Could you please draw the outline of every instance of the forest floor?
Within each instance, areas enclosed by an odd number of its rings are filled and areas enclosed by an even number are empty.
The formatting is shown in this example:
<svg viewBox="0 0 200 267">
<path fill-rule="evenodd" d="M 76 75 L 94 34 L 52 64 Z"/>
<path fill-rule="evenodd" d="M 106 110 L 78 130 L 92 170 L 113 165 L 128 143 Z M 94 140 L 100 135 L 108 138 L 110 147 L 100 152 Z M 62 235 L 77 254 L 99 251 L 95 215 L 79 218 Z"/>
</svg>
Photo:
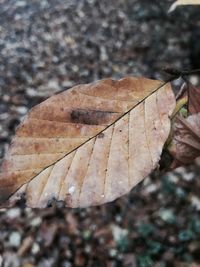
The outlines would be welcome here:
<svg viewBox="0 0 200 267">
<path fill-rule="evenodd" d="M 119 78 L 130 75 L 166 79 L 167 75 L 161 71 L 165 67 L 195 69 L 198 63 L 194 53 L 194 46 L 198 41 L 200 21 L 198 8 L 190 7 L 179 8 L 171 14 L 167 12 L 172 1 L 148 0 L 56 0 L 0 0 L 0 163 L 16 128 L 29 109 L 55 93 L 65 90 L 76 84 L 89 82 L 108 77 Z M 104 267 L 163 267 L 167 266 L 184 267 L 200 267 L 200 187 L 199 170 L 195 167 L 181 168 L 174 172 L 161 177 L 157 174 L 148 177 L 129 194 L 114 202 L 98 207 L 70 210 L 59 205 L 43 210 L 17 207 L 7 210 L 0 210 L 0 266 L 9 267 L 68 267 L 73 266 Z M 173 84 L 177 88 L 182 81 L 178 80 Z"/>
</svg>

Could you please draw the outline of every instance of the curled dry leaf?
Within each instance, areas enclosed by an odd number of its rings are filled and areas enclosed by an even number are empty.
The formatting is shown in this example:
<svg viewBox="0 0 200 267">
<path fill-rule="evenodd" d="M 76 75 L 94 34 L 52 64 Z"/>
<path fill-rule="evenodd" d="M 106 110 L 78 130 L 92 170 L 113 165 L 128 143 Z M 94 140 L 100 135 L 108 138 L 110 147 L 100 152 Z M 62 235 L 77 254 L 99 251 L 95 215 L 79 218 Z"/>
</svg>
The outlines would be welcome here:
<svg viewBox="0 0 200 267">
<path fill-rule="evenodd" d="M 85 85 L 80 85 L 50 98 L 33 108 L 18 128 L 9 150 L 1 167 L 0 178 L 0 198 L 4 206 L 11 205 L 18 199 L 25 195 L 26 204 L 31 207 L 46 207 L 52 200 L 65 201 L 66 206 L 73 207 L 83 207 L 105 203 L 113 200 L 125 194 L 152 171 L 157 165 L 161 155 L 163 146 L 168 136 L 170 129 L 170 121 L 169 117 L 172 113 L 175 106 L 175 98 L 170 85 L 159 81 L 142 78 L 125 78 L 118 81 L 108 79 Z"/>
<path fill-rule="evenodd" d="M 172 4 L 169 10 L 169 12 L 171 12 L 175 10 L 177 6 L 186 5 L 200 5 L 200 0 L 177 0 L 176 2 Z"/>
<path fill-rule="evenodd" d="M 173 125 L 173 134 L 172 141 L 169 147 L 169 151 L 172 155 L 174 159 L 172 163 L 171 168 L 175 168 L 181 165 L 193 164 L 194 160 L 200 157 L 200 88 L 194 86 L 190 82 L 184 83 L 180 91 L 181 93 L 179 99 L 177 99 L 177 107 L 179 102 L 184 104 L 187 99 L 188 112 L 187 113 L 191 114 L 186 119 L 181 116 L 176 116 Z"/>
<path fill-rule="evenodd" d="M 200 87 L 193 86 L 191 83 L 188 83 L 188 99 L 189 97 L 188 102 L 188 110 L 190 114 L 196 114 L 200 112 Z"/>
<path fill-rule="evenodd" d="M 175 159 L 172 165 L 172 168 L 178 167 L 180 165 L 185 165 L 193 163 L 196 158 L 200 157 L 200 113 L 195 114 L 189 116 L 189 117 L 185 119 L 179 116 L 176 119 L 176 121 L 174 125 L 174 134 L 172 144 L 170 150 L 170 151 L 174 158 Z"/>
</svg>

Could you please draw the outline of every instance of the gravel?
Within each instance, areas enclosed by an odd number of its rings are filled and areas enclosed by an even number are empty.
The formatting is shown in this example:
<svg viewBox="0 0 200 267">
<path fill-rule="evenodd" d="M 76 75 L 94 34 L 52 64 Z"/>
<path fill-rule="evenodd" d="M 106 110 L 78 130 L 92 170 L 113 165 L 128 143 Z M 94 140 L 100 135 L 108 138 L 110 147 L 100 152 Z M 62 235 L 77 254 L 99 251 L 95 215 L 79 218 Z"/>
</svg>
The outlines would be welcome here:
<svg viewBox="0 0 200 267">
<path fill-rule="evenodd" d="M 56 0 L 0 0 L 0 164 L 17 126 L 29 109 L 55 93 L 60 92 L 80 83 L 86 83 L 107 77 L 120 78 L 127 75 L 166 79 L 167 75 L 162 70 L 163 66 L 184 69 L 200 68 L 199 57 L 199 9 L 192 7 L 179 7 L 175 12 L 168 14 L 168 9 L 172 1 L 148 0 Z M 100 207 L 83 210 L 72 210 L 56 207 L 41 211 L 16 207 L 8 211 L 2 210 L 0 214 L 0 262 L 3 254 L 4 267 L 65 266 L 140 266 L 175 266 L 175 261 L 200 261 L 199 255 L 200 247 L 199 232 L 200 218 L 198 197 L 200 185 L 193 168 L 188 171 L 182 169 L 171 182 L 170 176 L 149 178 L 142 188 L 140 184 L 132 193 L 113 203 Z M 116 242 L 116 229 L 122 231 L 124 237 Z M 21 249 L 25 240 L 34 240 L 30 247 Z M 196 237 L 186 235 L 190 226 Z M 187 236 L 188 241 L 178 240 L 180 236 Z M 115 233 L 113 238 L 111 225 L 115 225 Z M 176 80 L 175 87 L 180 86 L 180 80 Z M 26 251 L 22 256 L 18 251 Z"/>
</svg>

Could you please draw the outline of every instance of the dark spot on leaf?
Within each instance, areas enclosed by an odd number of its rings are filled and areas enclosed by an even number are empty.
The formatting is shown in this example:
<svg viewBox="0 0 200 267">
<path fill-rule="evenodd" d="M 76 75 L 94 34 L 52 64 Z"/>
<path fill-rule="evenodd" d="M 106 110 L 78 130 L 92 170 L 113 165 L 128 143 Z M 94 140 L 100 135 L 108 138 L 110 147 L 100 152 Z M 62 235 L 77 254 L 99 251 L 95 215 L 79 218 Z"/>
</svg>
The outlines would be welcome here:
<svg viewBox="0 0 200 267">
<path fill-rule="evenodd" d="M 92 125 L 98 125 L 109 124 L 112 119 L 114 118 L 113 115 L 117 114 L 112 112 L 106 111 L 92 110 L 88 110 L 76 109 L 71 112 L 71 121 L 74 123 L 78 123 Z"/>
<path fill-rule="evenodd" d="M 104 133 L 100 133 L 98 136 L 98 138 L 103 138 L 105 134 Z"/>
<path fill-rule="evenodd" d="M 35 143 L 34 146 L 35 153 L 38 153 L 40 148 L 40 145 L 37 143 Z"/>
<path fill-rule="evenodd" d="M 27 194 L 23 193 L 22 192 L 21 197 L 20 199 L 16 201 L 16 205 L 21 208 L 24 209 L 26 206 L 26 195 Z"/>
<path fill-rule="evenodd" d="M 49 208 L 55 205 L 56 205 L 56 198 L 54 197 L 50 199 L 49 199 L 47 203 L 47 208 Z"/>
</svg>

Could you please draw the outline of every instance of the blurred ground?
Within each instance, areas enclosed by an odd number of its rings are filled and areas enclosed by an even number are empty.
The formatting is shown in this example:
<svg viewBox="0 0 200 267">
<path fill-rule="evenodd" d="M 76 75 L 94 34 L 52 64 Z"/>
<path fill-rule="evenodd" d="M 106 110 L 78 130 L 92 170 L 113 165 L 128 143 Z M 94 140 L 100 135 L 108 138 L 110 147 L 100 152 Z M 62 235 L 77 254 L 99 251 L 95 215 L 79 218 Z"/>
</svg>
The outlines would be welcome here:
<svg viewBox="0 0 200 267">
<path fill-rule="evenodd" d="M 57 92 L 67 89 L 76 84 L 89 82 L 106 77 L 120 78 L 126 75 L 143 75 L 156 78 L 167 78 L 161 71 L 162 67 L 194 68 L 199 66 L 193 47 L 199 43 L 199 9 L 194 7 L 180 8 L 172 14 L 166 14 L 172 1 L 124 0 L 34 0 L 30 1 L 20 0 L 0 0 L 0 161 L 3 157 L 16 126 L 31 107 Z M 0 266 L 11 267 L 34 267 L 106 266 L 111 267 L 120 266 L 131 267 L 200 266 L 200 189 L 199 170 L 195 170 L 191 167 L 186 170 L 182 168 L 171 174 L 160 177 L 156 174 L 139 185 L 128 196 L 109 204 L 100 207 L 78 210 L 65 209 L 60 206 L 41 211 L 37 210 L 15 208 L 8 210 L 0 210 Z M 174 85 L 180 85 L 179 80 Z"/>
</svg>

